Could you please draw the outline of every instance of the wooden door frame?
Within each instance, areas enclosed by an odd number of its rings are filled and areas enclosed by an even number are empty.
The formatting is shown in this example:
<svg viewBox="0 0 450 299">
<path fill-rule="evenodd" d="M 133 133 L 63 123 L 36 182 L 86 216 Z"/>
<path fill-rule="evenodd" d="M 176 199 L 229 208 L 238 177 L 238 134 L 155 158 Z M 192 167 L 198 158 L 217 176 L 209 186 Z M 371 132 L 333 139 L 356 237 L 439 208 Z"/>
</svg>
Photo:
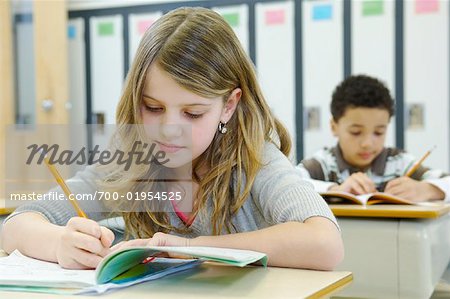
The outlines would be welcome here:
<svg viewBox="0 0 450 299">
<path fill-rule="evenodd" d="M 36 124 L 69 124 L 69 114 L 66 107 L 69 93 L 68 68 L 68 55 L 67 24 L 68 14 L 65 0 L 54 0 L 50 1 L 33 1 L 33 15 L 35 71 L 36 109 Z M 2 43 L 0 50 L 0 177 L 0 214 L 10 212 L 11 209 L 5 209 L 6 185 L 6 164 L 7 126 L 15 123 L 15 82 L 13 28 L 12 0 L 1 0 L 0 5 L 0 39 Z M 53 101 L 53 108 L 46 112 L 42 107 L 42 102 L 45 98 Z"/>
<path fill-rule="evenodd" d="M 5 173 L 6 169 L 6 159 L 5 155 L 6 137 L 7 126 L 14 123 L 14 71 L 13 62 L 14 60 L 13 51 L 11 7 L 11 0 L 0 1 L 0 40 L 2 41 L 2 45 L 0 48 L 0 103 L 1 107 L 0 112 L 0 213 L 4 207 L 2 200 L 5 196 L 5 181 L 6 177 Z"/>
<path fill-rule="evenodd" d="M 66 107 L 69 95 L 68 66 L 68 50 L 67 27 L 68 14 L 65 0 L 53 0 L 51 1 L 33 1 L 33 16 L 34 38 L 35 60 L 36 120 L 36 124 L 69 124 L 69 114 Z M 51 110 L 45 111 L 42 104 L 44 100 L 51 100 L 53 104 Z"/>
</svg>

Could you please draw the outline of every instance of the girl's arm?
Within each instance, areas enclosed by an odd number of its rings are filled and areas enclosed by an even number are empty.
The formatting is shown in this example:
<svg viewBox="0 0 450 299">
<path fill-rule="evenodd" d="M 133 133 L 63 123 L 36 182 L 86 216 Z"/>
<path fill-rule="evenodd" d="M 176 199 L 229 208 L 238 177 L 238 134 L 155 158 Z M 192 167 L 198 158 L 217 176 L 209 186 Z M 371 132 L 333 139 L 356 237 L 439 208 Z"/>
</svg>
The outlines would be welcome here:
<svg viewBox="0 0 450 299">
<path fill-rule="evenodd" d="M 102 256 L 109 252 L 109 248 L 114 238 L 114 234 L 109 230 L 99 225 L 95 220 L 99 220 L 105 217 L 106 213 L 97 213 L 104 209 L 99 200 L 79 201 L 80 206 L 87 214 L 89 219 L 75 217 L 77 214 L 68 200 L 52 200 L 36 201 L 22 205 L 4 221 L 1 236 L 1 246 L 8 254 L 17 249 L 27 256 L 58 263 L 65 268 L 95 268 Z M 86 167 L 84 171 L 78 172 L 76 176 L 66 182 L 71 190 L 75 194 L 93 195 L 96 190 L 96 181 L 100 176 L 94 165 Z M 60 194 L 64 194 L 59 186 L 51 191 Z"/>
<path fill-rule="evenodd" d="M 138 239 L 120 243 L 111 249 L 116 250 L 126 247 L 141 246 L 204 246 L 242 249 L 258 251 L 267 254 L 268 258 L 268 264 L 271 266 L 314 269 L 319 270 L 332 270 L 342 261 L 344 254 L 344 250 L 340 233 L 334 223 L 326 218 L 322 217 L 311 217 L 303 223 L 299 222 L 288 222 L 255 231 L 215 236 L 201 236 L 191 239 L 176 236 L 159 232 L 149 239 Z"/>
<path fill-rule="evenodd" d="M 65 268 L 78 269 L 82 269 L 95 268 L 104 256 L 109 253 L 109 249 L 114 239 L 114 234 L 108 229 L 101 226 L 93 220 L 77 217 L 71 218 L 65 226 L 56 225 L 51 223 L 40 214 L 33 212 L 24 212 L 13 217 L 4 224 L 1 234 L 1 243 L 4 250 L 9 253 L 17 249 L 25 255 L 39 259 L 58 263 Z"/>
<path fill-rule="evenodd" d="M 311 217 L 303 223 L 297 222 L 289 222 L 276 225 L 255 231 L 242 233 L 219 236 L 201 236 L 190 240 L 190 246 L 201 246 L 224 247 L 259 251 L 267 254 L 269 265 L 282 267 L 303 268 L 322 270 L 332 270 L 342 261 L 344 254 L 344 248 L 340 234 L 334 223 L 327 219 L 322 217 Z"/>
<path fill-rule="evenodd" d="M 9 253 L 17 249 L 22 253 L 28 256 L 48 261 L 56 262 L 56 256 L 55 251 L 57 240 L 61 236 L 63 227 L 51 224 L 40 214 L 32 212 L 26 212 L 13 217 L 10 219 L 3 225 L 1 233 L 1 243 L 3 250 Z"/>
</svg>

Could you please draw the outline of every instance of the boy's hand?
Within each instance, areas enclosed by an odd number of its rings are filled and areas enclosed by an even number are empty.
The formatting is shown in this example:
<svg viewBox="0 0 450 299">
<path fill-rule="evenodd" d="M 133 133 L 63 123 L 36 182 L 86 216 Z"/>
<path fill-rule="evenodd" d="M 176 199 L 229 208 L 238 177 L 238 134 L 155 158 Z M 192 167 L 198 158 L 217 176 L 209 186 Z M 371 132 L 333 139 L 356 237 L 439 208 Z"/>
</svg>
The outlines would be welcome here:
<svg viewBox="0 0 450 299">
<path fill-rule="evenodd" d="M 340 185 L 334 186 L 329 191 L 342 191 L 347 192 L 358 195 L 363 194 L 372 193 L 377 191 L 374 183 L 366 174 L 361 172 L 356 172 L 358 173 L 354 173 L 348 178 Z"/>
<path fill-rule="evenodd" d="M 423 181 L 417 181 L 409 177 L 403 176 L 404 177 L 397 178 L 390 181 L 387 184 L 384 192 L 416 202 L 431 200 L 444 199 L 445 195 L 443 191 L 431 184 Z"/>
<path fill-rule="evenodd" d="M 73 217 L 68 222 L 64 229 L 62 234 L 57 244 L 56 253 L 57 262 L 64 268 L 75 269 L 89 269 L 94 268 L 98 265 L 102 258 L 110 252 L 110 247 L 114 239 L 114 235 L 112 231 L 106 228 L 101 226 L 96 222 L 92 220 L 79 217 Z"/>
</svg>

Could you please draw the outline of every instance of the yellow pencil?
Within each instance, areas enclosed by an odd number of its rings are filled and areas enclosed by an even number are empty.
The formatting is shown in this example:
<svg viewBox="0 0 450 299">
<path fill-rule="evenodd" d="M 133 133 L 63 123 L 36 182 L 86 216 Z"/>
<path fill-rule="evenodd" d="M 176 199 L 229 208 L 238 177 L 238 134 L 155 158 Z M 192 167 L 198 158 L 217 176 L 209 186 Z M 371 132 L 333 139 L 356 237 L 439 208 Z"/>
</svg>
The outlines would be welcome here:
<svg viewBox="0 0 450 299">
<path fill-rule="evenodd" d="M 414 172 L 418 169 L 423 162 L 431 153 L 436 147 L 437 146 L 434 146 L 424 154 L 421 159 L 420 159 L 414 163 L 406 173 L 405 176 L 410 177 L 411 177 Z"/>
<path fill-rule="evenodd" d="M 80 208 L 76 200 L 71 196 L 72 194 L 65 182 L 56 168 L 53 164 L 52 165 L 45 154 L 44 156 L 44 160 L 50 171 L 59 185 L 62 189 L 69 200 L 73 206 L 79 217 L 88 218 L 84 211 Z"/>
</svg>

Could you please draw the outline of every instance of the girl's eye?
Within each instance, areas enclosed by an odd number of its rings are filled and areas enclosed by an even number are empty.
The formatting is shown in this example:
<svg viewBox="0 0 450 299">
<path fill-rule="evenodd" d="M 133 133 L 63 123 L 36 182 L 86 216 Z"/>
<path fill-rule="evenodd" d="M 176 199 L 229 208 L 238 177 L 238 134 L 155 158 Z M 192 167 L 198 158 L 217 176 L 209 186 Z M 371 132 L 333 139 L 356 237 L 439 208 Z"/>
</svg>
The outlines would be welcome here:
<svg viewBox="0 0 450 299">
<path fill-rule="evenodd" d="M 145 106 L 145 109 L 151 112 L 162 112 L 163 110 L 163 108 L 159 107 Z"/>
<path fill-rule="evenodd" d="M 185 112 L 186 116 L 190 118 L 195 119 L 202 117 L 203 114 L 197 114 L 193 113 Z"/>
<path fill-rule="evenodd" d="M 376 137 L 377 136 L 381 136 L 384 135 L 384 132 L 375 132 Z"/>
</svg>

